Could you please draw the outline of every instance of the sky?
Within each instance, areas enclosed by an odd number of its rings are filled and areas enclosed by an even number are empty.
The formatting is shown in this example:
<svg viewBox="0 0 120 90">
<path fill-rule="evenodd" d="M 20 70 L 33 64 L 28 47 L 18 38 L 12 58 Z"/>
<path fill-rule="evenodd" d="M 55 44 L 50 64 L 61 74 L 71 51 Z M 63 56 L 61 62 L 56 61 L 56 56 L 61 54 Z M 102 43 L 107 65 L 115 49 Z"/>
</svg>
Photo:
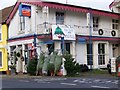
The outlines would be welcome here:
<svg viewBox="0 0 120 90">
<path fill-rule="evenodd" d="M 105 10 L 106 11 L 110 11 L 109 6 L 109 4 L 113 1 L 115 0 L 113 0 L 47 0 L 47 1 L 51 1 L 63 3 L 66 3 L 66 1 L 67 1 L 67 5 L 68 4 L 71 4 L 85 7 L 90 7 L 94 9 Z M 17 0 L 0 0 L 2 3 L 0 3 L 0 9 L 2 9 L 9 6 L 14 5 Z"/>
</svg>

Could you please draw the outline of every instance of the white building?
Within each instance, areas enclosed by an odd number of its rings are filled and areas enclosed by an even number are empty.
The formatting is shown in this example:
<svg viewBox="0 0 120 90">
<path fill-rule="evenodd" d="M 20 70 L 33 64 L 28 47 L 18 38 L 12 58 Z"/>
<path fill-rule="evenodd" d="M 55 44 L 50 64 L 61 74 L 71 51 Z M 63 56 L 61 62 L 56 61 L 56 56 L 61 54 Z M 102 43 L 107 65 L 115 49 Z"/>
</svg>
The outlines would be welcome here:
<svg viewBox="0 0 120 90">
<path fill-rule="evenodd" d="M 110 58 L 119 56 L 120 54 L 120 22 L 119 17 L 120 19 L 120 14 L 115 13 L 111 12 L 94 9 L 83 7 L 65 4 L 41 1 L 39 3 L 38 0 L 35 2 L 28 2 L 24 0 L 22 3 L 18 2 L 16 4 L 7 21 L 9 25 L 8 31 L 9 33 L 8 45 L 9 45 L 8 51 L 12 56 L 12 52 L 14 52 L 16 47 L 20 47 L 21 48 L 21 52 L 24 58 L 24 61 L 22 61 L 23 70 L 22 70 L 24 73 L 24 67 L 27 62 L 28 58 L 27 60 L 28 50 L 31 56 L 33 52 L 35 51 L 31 49 L 35 44 L 37 51 L 37 52 L 39 56 L 41 49 L 42 51 L 46 51 L 48 50 L 50 52 L 57 49 L 61 49 L 61 41 L 59 37 L 59 35 L 51 36 L 56 32 L 55 29 L 57 28 L 61 29 L 63 31 L 64 35 L 64 50 L 65 50 L 72 54 L 76 61 L 81 64 L 86 64 L 89 66 L 92 59 L 92 67 L 95 68 L 106 68 L 109 60 Z M 20 4 L 22 8 L 28 8 L 26 9 L 32 13 L 26 14 L 24 13 L 25 16 L 20 16 L 20 9 L 19 8 Z M 36 44 L 34 43 L 35 39 L 36 37 Z M 90 59 L 91 55 L 93 57 Z M 88 43 L 93 43 L 91 44 Z"/>
</svg>

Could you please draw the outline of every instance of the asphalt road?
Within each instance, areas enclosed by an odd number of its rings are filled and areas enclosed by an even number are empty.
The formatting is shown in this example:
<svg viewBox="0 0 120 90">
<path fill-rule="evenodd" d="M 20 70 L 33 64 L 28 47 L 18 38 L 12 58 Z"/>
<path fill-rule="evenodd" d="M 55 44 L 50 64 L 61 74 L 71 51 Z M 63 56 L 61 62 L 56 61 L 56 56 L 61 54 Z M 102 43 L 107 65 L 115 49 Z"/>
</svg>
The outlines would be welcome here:
<svg viewBox="0 0 120 90">
<path fill-rule="evenodd" d="M 16 78 L 12 77 L 14 78 L 3 78 L 2 81 L 2 88 L 102 88 L 106 89 L 117 88 L 119 87 L 118 83 L 119 85 L 119 80 L 116 78 L 111 78 L 103 77 L 105 78 L 93 77 L 84 77 L 78 78 L 80 77 L 76 78 L 68 78 L 62 77 L 64 78 L 60 77 L 49 77 L 33 78 Z"/>
</svg>

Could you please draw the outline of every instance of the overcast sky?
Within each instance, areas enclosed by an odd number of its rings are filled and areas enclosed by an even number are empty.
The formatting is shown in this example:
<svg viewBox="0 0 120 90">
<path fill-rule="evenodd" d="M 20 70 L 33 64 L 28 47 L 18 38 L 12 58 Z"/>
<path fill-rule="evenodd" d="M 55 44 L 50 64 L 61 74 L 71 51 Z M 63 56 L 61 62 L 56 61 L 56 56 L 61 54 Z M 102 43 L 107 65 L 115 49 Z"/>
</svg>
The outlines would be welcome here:
<svg viewBox="0 0 120 90">
<path fill-rule="evenodd" d="M 110 11 L 109 6 L 109 4 L 114 0 L 49 0 L 50 1 L 58 2 L 65 3 L 67 2 L 65 1 L 67 1 L 68 4 L 72 4 L 81 6 L 86 7 L 90 7 L 96 9 L 105 10 Z M 0 0 L 2 3 L 0 3 L 0 9 L 13 5 L 14 5 L 17 0 Z"/>
</svg>

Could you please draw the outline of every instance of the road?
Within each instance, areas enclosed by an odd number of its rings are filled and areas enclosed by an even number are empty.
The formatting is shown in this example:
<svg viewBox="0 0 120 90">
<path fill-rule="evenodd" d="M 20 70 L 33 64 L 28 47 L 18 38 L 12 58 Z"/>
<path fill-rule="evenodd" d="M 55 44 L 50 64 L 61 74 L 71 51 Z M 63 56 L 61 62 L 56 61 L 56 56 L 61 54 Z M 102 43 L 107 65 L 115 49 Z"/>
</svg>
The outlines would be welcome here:
<svg viewBox="0 0 120 90">
<path fill-rule="evenodd" d="M 49 77 L 33 78 L 16 78 L 12 77 L 14 78 L 3 78 L 2 81 L 2 88 L 104 88 L 109 89 L 114 88 L 118 88 L 119 80 L 116 78 L 111 78 L 103 77 L 105 78 L 93 77 L 78 77 L 73 78 L 59 77 Z"/>
</svg>

